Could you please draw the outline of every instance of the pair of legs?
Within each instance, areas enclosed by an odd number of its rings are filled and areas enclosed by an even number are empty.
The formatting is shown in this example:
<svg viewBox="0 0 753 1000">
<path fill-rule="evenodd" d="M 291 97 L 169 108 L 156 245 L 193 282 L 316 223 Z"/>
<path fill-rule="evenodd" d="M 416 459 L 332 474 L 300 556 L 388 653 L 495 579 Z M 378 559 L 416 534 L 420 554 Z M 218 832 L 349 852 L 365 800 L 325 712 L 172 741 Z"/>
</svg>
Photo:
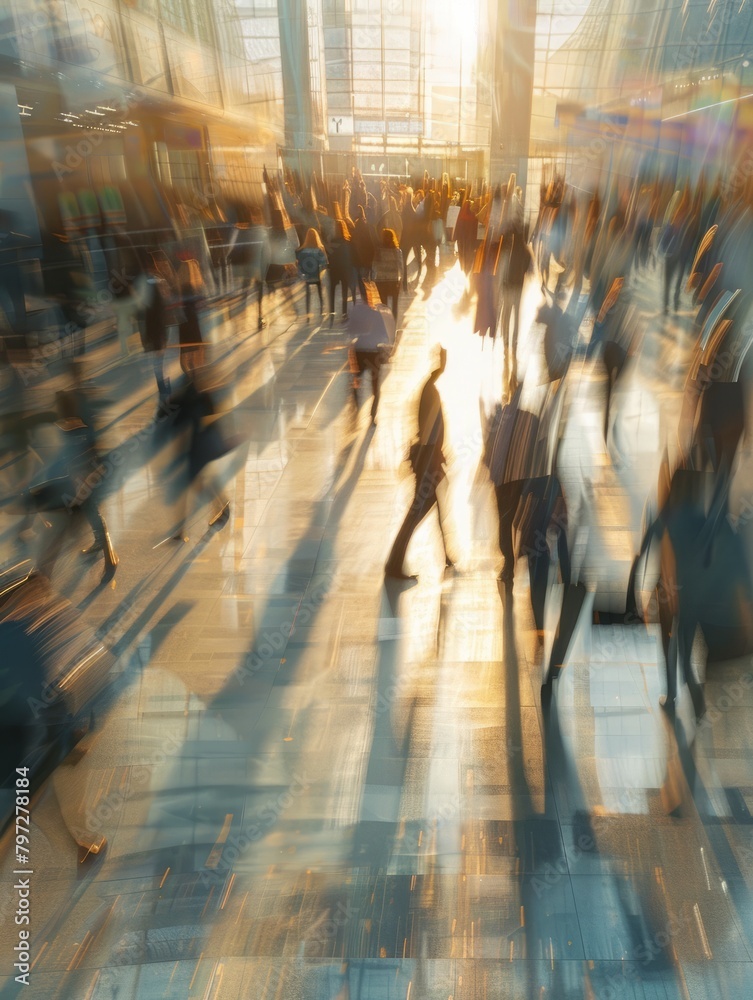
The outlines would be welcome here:
<svg viewBox="0 0 753 1000">
<path fill-rule="evenodd" d="M 519 480 L 513 482 L 496 485 L 495 489 L 499 519 L 499 546 L 504 559 L 504 565 L 499 577 L 500 581 L 509 583 L 513 580 L 515 557 L 513 545 L 513 525 L 523 488 L 523 482 Z"/>
<path fill-rule="evenodd" d="M 320 314 L 323 314 L 323 296 L 321 280 L 314 282 L 306 282 L 305 289 L 305 293 L 306 311 L 307 315 L 310 315 L 310 299 L 312 286 L 317 288 L 320 306 Z"/>
<path fill-rule="evenodd" d="M 79 510 L 86 518 L 92 530 L 93 536 L 93 543 L 82 551 L 86 554 L 102 552 L 104 561 L 103 583 L 113 578 L 119 561 L 114 549 L 105 520 L 100 511 L 92 493 L 88 497 L 74 507 L 68 508 L 72 511 Z M 52 539 L 45 547 L 39 559 L 40 568 L 47 577 L 51 576 L 61 548 L 64 532 L 60 530 L 53 535 Z M 42 513 L 49 508 L 46 497 L 41 494 L 35 496 L 29 495 L 29 503 L 36 508 L 37 512 Z M 75 486 L 71 483 L 70 489 L 75 491 Z"/>
<path fill-rule="evenodd" d="M 167 399 L 170 395 L 170 383 L 164 374 L 164 351 L 160 350 L 156 350 L 150 352 L 160 400 Z"/>
<path fill-rule="evenodd" d="M 436 269 L 436 255 L 438 244 L 432 237 L 423 242 L 422 247 L 425 253 L 425 257 L 427 276 L 432 275 Z"/>
<path fill-rule="evenodd" d="M 444 549 L 446 565 L 451 567 L 452 563 L 447 552 L 446 538 L 443 527 L 443 513 L 438 496 L 437 489 L 444 476 L 444 472 L 433 472 L 428 470 L 417 480 L 414 497 L 392 547 L 386 566 L 387 575 L 399 578 L 405 578 L 403 567 L 406 552 L 413 533 L 432 508 L 436 505 Z"/>
<path fill-rule="evenodd" d="M 257 298 L 257 328 L 260 329 L 264 326 L 263 313 L 264 281 L 260 276 L 250 276 L 246 278 L 243 287 L 243 292 L 247 303 L 252 293 L 252 290 L 256 292 Z"/>
<path fill-rule="evenodd" d="M 377 281 L 376 284 L 382 302 L 386 305 L 388 304 L 388 299 L 391 299 L 392 307 L 392 313 L 395 320 L 397 322 L 400 285 L 400 281 Z"/>
<path fill-rule="evenodd" d="M 696 619 L 682 607 L 682 597 L 677 612 L 674 616 L 668 603 L 664 598 L 664 589 L 661 580 L 657 592 L 663 647 L 665 658 L 667 695 L 659 702 L 670 715 L 674 712 L 678 693 L 678 674 L 683 682 L 688 686 L 696 717 L 701 718 L 705 711 L 705 698 L 702 684 L 697 680 L 692 670 L 691 655 L 696 629 Z"/>
<path fill-rule="evenodd" d="M 357 410 L 358 406 L 358 392 L 361 382 L 361 377 L 365 371 L 370 372 L 373 395 L 371 413 L 372 419 L 375 418 L 379 401 L 380 385 L 381 351 L 361 351 L 355 350 L 351 359 L 351 368 L 353 375 L 353 397 Z"/>
<path fill-rule="evenodd" d="M 347 305 L 350 287 L 347 276 L 344 275 L 336 277 L 330 276 L 329 287 L 329 311 L 332 317 L 334 317 L 335 309 L 335 295 L 336 287 L 339 285 L 341 289 L 342 309 L 342 316 L 344 320 L 347 316 Z"/>
<path fill-rule="evenodd" d="M 188 460 L 188 483 L 183 495 L 181 515 L 178 526 L 173 536 L 176 541 L 186 541 L 185 528 L 193 509 L 194 503 L 200 499 L 202 494 L 207 494 L 210 498 L 213 510 L 208 522 L 210 527 L 218 524 L 222 526 L 227 523 L 229 516 L 229 502 L 215 477 L 203 473 L 204 464 L 199 453 L 201 449 L 198 430 L 195 426 L 191 432 Z"/>
</svg>

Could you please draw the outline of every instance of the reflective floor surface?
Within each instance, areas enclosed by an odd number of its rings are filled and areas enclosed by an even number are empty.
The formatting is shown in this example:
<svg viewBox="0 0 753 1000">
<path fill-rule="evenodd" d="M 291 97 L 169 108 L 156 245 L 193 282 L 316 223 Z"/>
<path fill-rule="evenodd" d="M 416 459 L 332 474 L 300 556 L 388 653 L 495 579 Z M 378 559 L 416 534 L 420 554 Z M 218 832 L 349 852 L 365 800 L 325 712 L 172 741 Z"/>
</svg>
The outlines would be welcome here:
<svg viewBox="0 0 753 1000">
<path fill-rule="evenodd" d="M 674 728 L 657 707 L 664 677 L 658 626 L 597 625 L 581 628 L 551 705 L 542 709 L 539 688 L 557 611 L 550 607 L 543 637 L 532 622 L 525 565 L 519 564 L 512 594 L 500 590 L 495 495 L 479 466 L 482 418 L 502 388 L 502 347 L 473 335 L 471 317 L 453 308 L 462 294 L 462 274 L 449 257 L 434 289 L 404 297 L 399 348 L 386 374 L 376 426 L 351 406 L 345 331 L 279 318 L 260 339 L 237 328 L 226 335 L 237 409 L 248 445 L 222 460 L 232 518 L 223 530 L 207 530 L 207 507 L 195 499 L 184 544 L 171 542 L 179 499 L 170 491 L 173 455 L 153 425 L 154 392 L 140 354 L 116 367 L 101 357 L 106 447 L 129 451 L 103 509 L 121 557 L 115 588 L 95 590 L 99 569 L 73 555 L 59 563 L 53 583 L 83 610 L 119 659 L 111 693 L 77 759 L 58 768 L 32 807 L 32 993 L 35 998 L 202 998 L 206 1000 L 439 1000 L 675 998 L 740 1000 L 753 996 L 753 714 L 753 682 L 742 660 L 715 667 L 708 680 L 709 722 L 696 729 L 683 709 Z M 620 610 L 645 503 L 654 494 L 663 443 L 676 423 L 691 312 L 670 323 L 659 318 L 647 290 L 643 306 L 647 345 L 617 397 L 619 461 L 605 451 L 601 431 L 601 382 L 584 362 L 572 369 L 560 463 L 569 506 L 582 527 L 577 551 L 596 611 Z M 449 353 L 440 383 L 448 436 L 447 536 L 457 568 L 446 572 L 435 513 L 417 531 L 407 557 L 418 584 L 385 583 L 382 568 L 414 487 L 404 462 L 431 347 L 441 340 Z M 106 853 L 79 864 L 71 833 L 83 828 L 107 836 Z M 0 938 L 14 938 L 12 898 L 1 901 Z M 535 382 L 536 326 L 519 351 Z M 6 885 L 14 866 L 7 835 L 1 860 Z M 527 328 L 537 304 L 533 287 L 526 298 Z M 8 981 L 0 995 L 11 997 L 25 988 Z"/>
</svg>

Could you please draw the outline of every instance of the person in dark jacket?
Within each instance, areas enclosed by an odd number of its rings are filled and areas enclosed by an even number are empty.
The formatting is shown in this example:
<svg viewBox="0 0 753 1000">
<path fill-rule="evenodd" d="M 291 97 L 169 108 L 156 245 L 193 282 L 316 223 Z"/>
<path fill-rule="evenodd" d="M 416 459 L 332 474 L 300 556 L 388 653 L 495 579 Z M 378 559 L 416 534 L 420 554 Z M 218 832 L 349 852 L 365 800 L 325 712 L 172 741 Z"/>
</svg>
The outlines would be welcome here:
<svg viewBox="0 0 753 1000">
<path fill-rule="evenodd" d="M 352 255 L 350 234 L 346 224 L 343 220 L 339 219 L 335 221 L 334 236 L 329 248 L 329 300 L 330 326 L 334 325 L 335 303 L 335 291 L 337 286 L 341 285 L 342 313 L 342 320 L 347 319 L 347 308 L 349 293 L 352 286 L 353 259 Z M 355 303 L 355 288 L 353 288 L 353 299 Z"/>
<path fill-rule="evenodd" d="M 377 243 L 376 234 L 374 228 L 367 220 L 363 208 L 359 208 L 355 221 L 352 241 L 353 253 L 358 275 L 359 287 L 362 299 L 366 300 L 364 282 L 372 280 L 372 267 Z"/>
<path fill-rule="evenodd" d="M 435 196 L 433 190 L 428 190 L 416 212 L 416 216 L 419 228 L 420 243 L 425 253 L 426 272 L 425 283 L 433 283 L 436 271 L 436 255 L 438 244 L 434 229 L 436 220 L 441 220 L 438 207 L 435 200 Z"/>
<path fill-rule="evenodd" d="M 520 306 L 524 281 L 530 267 L 532 259 L 528 244 L 528 234 L 522 223 L 514 221 L 504 230 L 502 242 L 502 257 L 501 261 L 503 302 L 502 306 L 501 325 L 502 336 L 505 349 L 505 370 L 508 376 L 508 391 L 511 398 L 517 384 L 517 349 L 519 330 Z M 514 318 L 510 329 L 513 312 Z"/>
<path fill-rule="evenodd" d="M 388 305 L 388 299 L 392 299 L 392 315 L 397 322 L 399 293 L 403 269 L 403 259 L 396 234 L 392 229 L 383 229 L 381 235 L 381 242 L 376 251 L 373 264 L 374 278 L 382 303 Z"/>
<path fill-rule="evenodd" d="M 472 210 L 470 201 L 466 199 L 463 203 L 456 222 L 454 233 L 454 239 L 457 243 L 461 267 L 466 276 L 470 275 L 473 267 L 477 245 L 478 231 L 478 220 Z"/>
<path fill-rule="evenodd" d="M 404 572 L 403 565 L 409 542 L 415 530 L 432 508 L 437 505 L 440 527 L 445 548 L 446 567 L 451 567 L 452 563 L 447 552 L 437 491 L 438 486 L 445 479 L 443 446 L 444 440 L 444 424 L 441 400 L 435 384 L 446 367 L 446 349 L 440 348 L 437 363 L 421 393 L 418 417 L 418 439 L 411 449 L 411 462 L 416 479 L 415 495 L 393 545 L 385 567 L 385 575 L 389 578 L 402 580 L 417 579 Z"/>
<path fill-rule="evenodd" d="M 165 302 L 168 292 L 166 282 L 157 274 L 156 269 L 150 268 L 147 272 L 143 286 L 142 311 L 139 317 L 139 326 L 142 345 L 144 352 L 151 355 L 159 394 L 160 402 L 164 403 L 170 395 L 170 384 L 164 373 L 164 354 L 168 340 L 167 311 Z"/>
<path fill-rule="evenodd" d="M 413 202 L 413 189 L 408 188 L 405 193 L 405 198 L 402 211 L 403 230 L 400 243 L 403 256 L 403 286 L 407 291 L 409 287 L 407 269 L 409 255 L 412 249 L 417 266 L 416 284 L 420 279 L 422 258 L 419 223 L 416 217 L 416 212 Z"/>
</svg>

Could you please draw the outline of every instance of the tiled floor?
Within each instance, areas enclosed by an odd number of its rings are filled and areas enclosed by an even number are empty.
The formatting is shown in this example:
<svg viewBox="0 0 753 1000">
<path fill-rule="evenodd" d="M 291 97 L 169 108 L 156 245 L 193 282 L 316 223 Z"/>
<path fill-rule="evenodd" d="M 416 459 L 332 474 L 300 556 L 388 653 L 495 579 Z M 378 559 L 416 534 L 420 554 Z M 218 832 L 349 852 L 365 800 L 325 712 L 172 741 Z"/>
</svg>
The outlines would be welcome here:
<svg viewBox="0 0 753 1000">
<path fill-rule="evenodd" d="M 233 517 L 222 531 L 206 531 L 206 507 L 195 506 L 186 546 L 167 541 L 178 510 L 168 488 L 179 445 L 152 424 L 152 383 L 139 358 L 105 376 L 108 447 L 129 447 L 129 459 L 108 484 L 104 508 L 122 560 L 114 589 L 96 591 L 97 567 L 82 563 L 73 544 L 54 579 L 118 653 L 121 673 L 80 763 L 60 767 L 33 806 L 33 996 L 37 998 L 202 998 L 208 1000 L 438 1000 L 675 998 L 741 1000 L 753 996 L 753 763 L 752 684 L 742 660 L 712 668 L 708 684 L 709 722 L 696 732 L 682 710 L 676 732 L 657 708 L 664 678 L 656 627 L 583 624 L 550 708 L 542 709 L 538 687 L 557 609 L 550 607 L 543 639 L 533 628 L 525 566 L 519 564 L 513 596 L 499 594 L 494 494 L 477 467 L 482 448 L 480 409 L 488 409 L 502 384 L 502 347 L 473 337 L 470 317 L 452 313 L 460 292 L 460 270 L 448 267 L 429 296 L 406 297 L 401 345 L 385 379 L 376 428 L 350 407 L 344 331 L 278 322 L 260 342 L 229 330 L 235 404 L 246 445 L 223 463 Z M 664 439 L 676 416 L 679 376 L 668 383 L 664 365 L 688 317 L 674 330 L 650 318 L 653 351 L 640 356 L 618 395 L 621 462 L 613 465 L 600 437 L 600 379 L 578 362 L 571 371 L 560 466 L 573 522 L 579 524 L 578 558 L 597 611 L 620 610 L 645 502 L 652 497 Z M 445 574 L 435 514 L 417 531 L 408 554 L 418 585 L 385 584 L 381 570 L 413 489 L 402 460 L 413 432 L 413 407 L 435 341 L 448 346 L 448 369 L 439 384 L 447 416 L 449 536 L 459 569 Z M 109 838 L 105 856 L 79 869 L 70 831 L 84 826 Z M 0 941 L 14 937 L 8 901 L 0 903 Z M 536 330 L 520 349 L 534 379 Z M 2 881 L 13 879 L 6 837 Z M 525 302 L 528 323 L 536 303 L 533 290 Z"/>
</svg>

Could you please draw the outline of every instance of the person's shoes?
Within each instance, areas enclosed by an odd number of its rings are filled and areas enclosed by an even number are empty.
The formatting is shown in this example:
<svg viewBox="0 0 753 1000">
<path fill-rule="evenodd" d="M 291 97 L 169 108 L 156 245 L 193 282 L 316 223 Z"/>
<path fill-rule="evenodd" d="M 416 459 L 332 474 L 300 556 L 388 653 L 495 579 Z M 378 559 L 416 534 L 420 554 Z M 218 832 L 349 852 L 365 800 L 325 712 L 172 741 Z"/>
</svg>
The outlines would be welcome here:
<svg viewBox="0 0 753 1000">
<path fill-rule="evenodd" d="M 673 718 L 675 715 L 676 707 L 674 699 L 670 699 L 666 694 L 659 697 L 659 704 L 661 708 L 669 717 Z"/>
<path fill-rule="evenodd" d="M 259 319 L 258 322 L 257 327 L 257 331 L 261 331 L 263 329 L 267 326 L 267 322 L 263 319 Z"/>
<path fill-rule="evenodd" d="M 107 840 L 104 836 L 98 835 L 90 835 L 85 840 L 77 838 L 76 840 L 78 851 L 78 863 L 83 864 L 102 854 L 106 850 L 107 844 Z"/>
<path fill-rule="evenodd" d="M 103 585 L 108 583 L 113 580 L 119 563 L 119 558 L 116 556 L 111 560 L 107 561 L 100 581 Z"/>
<path fill-rule="evenodd" d="M 217 525 L 221 527 L 225 525 L 229 519 L 230 509 L 230 505 L 229 501 L 225 500 L 214 514 L 209 521 L 209 528 Z"/>
<path fill-rule="evenodd" d="M 81 554 L 86 556 L 91 555 L 98 554 L 103 551 L 103 547 L 101 543 L 94 541 L 90 545 L 86 547 L 81 550 Z"/>
<path fill-rule="evenodd" d="M 385 577 L 392 579 L 408 581 L 417 581 L 417 576 L 413 575 L 405 574 L 401 568 L 393 566 L 388 563 L 385 566 Z"/>
<path fill-rule="evenodd" d="M 189 538 L 185 533 L 185 526 L 181 524 L 174 533 L 171 537 L 171 541 L 182 542 L 188 542 Z"/>
</svg>

